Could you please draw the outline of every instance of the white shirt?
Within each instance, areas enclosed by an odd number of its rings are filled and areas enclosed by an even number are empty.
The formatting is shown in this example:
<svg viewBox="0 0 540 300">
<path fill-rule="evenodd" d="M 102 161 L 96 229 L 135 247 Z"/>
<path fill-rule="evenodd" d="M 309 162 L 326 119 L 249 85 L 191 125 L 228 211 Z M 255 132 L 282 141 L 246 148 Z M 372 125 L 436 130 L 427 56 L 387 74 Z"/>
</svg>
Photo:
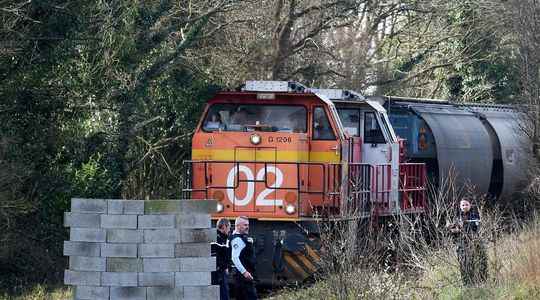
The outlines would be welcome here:
<svg viewBox="0 0 540 300">
<path fill-rule="evenodd" d="M 231 242 L 232 250 L 232 260 L 235 267 L 240 273 L 240 274 L 244 274 L 246 271 L 245 267 L 242 264 L 240 260 L 239 256 L 241 252 L 246 246 L 243 240 L 239 237 L 235 237 Z M 233 234 L 237 234 L 239 232 L 234 231 Z"/>
</svg>

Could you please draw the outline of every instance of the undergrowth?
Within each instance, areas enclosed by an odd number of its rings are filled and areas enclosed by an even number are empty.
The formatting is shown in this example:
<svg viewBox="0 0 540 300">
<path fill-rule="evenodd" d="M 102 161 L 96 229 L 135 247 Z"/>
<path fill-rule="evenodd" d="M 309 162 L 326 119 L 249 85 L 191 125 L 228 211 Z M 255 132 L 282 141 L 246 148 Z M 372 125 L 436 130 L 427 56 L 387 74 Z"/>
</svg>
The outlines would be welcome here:
<svg viewBox="0 0 540 300">
<path fill-rule="evenodd" d="M 489 277 L 488 281 L 477 286 L 469 287 L 462 286 L 456 254 L 453 246 L 423 254 L 424 265 L 416 267 L 417 272 L 411 272 L 404 269 L 378 272 L 360 268 L 342 277 L 351 290 L 346 299 L 521 299 L 540 299 L 540 243 L 540 218 L 514 232 L 506 233 L 496 240 L 487 241 L 489 261 Z M 273 300 L 320 299 L 336 300 L 340 299 L 329 282 L 333 282 L 331 275 L 321 279 L 310 287 L 302 289 L 285 289 L 269 298 Z"/>
</svg>

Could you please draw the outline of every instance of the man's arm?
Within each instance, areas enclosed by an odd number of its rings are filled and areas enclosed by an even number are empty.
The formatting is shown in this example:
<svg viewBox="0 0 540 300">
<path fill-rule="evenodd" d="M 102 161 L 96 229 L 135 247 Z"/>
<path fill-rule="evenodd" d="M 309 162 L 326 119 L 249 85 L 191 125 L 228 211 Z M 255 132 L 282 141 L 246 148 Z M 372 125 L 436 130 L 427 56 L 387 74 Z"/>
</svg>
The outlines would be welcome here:
<svg viewBox="0 0 540 300">
<path fill-rule="evenodd" d="M 239 256 L 243 248 L 246 246 L 242 239 L 237 237 L 238 238 L 234 238 L 231 242 L 232 250 L 232 260 L 235 267 L 240 273 L 240 274 L 244 274 L 246 271 L 245 267 L 242 264 L 240 260 Z"/>
<path fill-rule="evenodd" d="M 218 232 L 218 238 L 216 242 L 211 242 L 212 256 L 216 256 L 216 263 L 217 271 L 224 271 L 226 272 L 230 264 L 231 258 L 231 254 L 229 250 L 229 239 L 221 239 Z"/>
</svg>

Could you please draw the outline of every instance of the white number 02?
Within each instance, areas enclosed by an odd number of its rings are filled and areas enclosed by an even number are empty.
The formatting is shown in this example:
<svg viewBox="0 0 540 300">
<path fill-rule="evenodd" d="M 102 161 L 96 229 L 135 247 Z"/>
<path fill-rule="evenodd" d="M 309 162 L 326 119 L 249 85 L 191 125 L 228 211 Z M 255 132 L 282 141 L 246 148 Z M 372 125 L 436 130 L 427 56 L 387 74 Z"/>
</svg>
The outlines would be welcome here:
<svg viewBox="0 0 540 300">
<path fill-rule="evenodd" d="M 253 198 L 255 187 L 254 176 L 250 168 L 244 165 L 240 165 L 237 167 L 233 167 L 229 172 L 227 178 L 227 187 L 235 186 L 236 178 L 239 172 L 245 174 L 247 187 L 245 196 L 241 199 L 238 199 L 233 188 L 227 188 L 227 196 L 231 202 L 238 206 L 246 206 Z M 282 185 L 283 181 L 283 175 L 282 171 L 274 166 L 266 166 L 266 173 L 275 173 L 275 179 L 274 183 L 264 190 L 257 196 L 255 204 L 258 206 L 267 206 L 282 205 L 283 200 L 279 199 L 266 199 L 266 197 Z M 263 166 L 257 173 L 256 180 L 265 180 L 265 169 Z"/>
</svg>

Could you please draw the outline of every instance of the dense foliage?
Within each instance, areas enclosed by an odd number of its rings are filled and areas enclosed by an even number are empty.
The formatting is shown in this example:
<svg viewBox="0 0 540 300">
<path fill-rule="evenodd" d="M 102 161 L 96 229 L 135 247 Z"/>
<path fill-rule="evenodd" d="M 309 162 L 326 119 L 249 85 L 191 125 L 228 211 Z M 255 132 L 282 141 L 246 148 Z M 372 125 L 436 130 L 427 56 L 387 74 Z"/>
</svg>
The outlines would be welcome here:
<svg viewBox="0 0 540 300">
<path fill-rule="evenodd" d="M 341 87 L 370 92 L 407 96 L 450 98 L 455 101 L 511 102 L 519 100 L 538 105 L 539 37 L 540 4 L 535 0 L 515 1 L 331 0 L 310 1 L 298 0 L 216 0 L 162 1 L 0 0 L 0 289 L 17 289 L 31 282 L 59 282 L 66 262 L 62 256 L 62 242 L 68 235 L 61 222 L 71 197 L 120 198 L 178 198 L 182 159 L 189 159 L 190 139 L 204 102 L 221 86 L 235 87 L 248 79 L 298 80 L 312 86 Z"/>
<path fill-rule="evenodd" d="M 195 46 L 203 33 L 202 29 L 212 18 L 211 12 L 202 11 L 193 15 L 182 15 L 183 8 L 171 3 L 140 4 L 136 1 L 117 1 L 112 4 L 107 1 L 22 1 L 18 3 L 0 2 L 4 6 L 2 36 L 6 42 L 0 57 L 1 97 L 0 113 L 0 271 L 2 284 L 16 288 L 26 281 L 59 280 L 65 264 L 62 255 L 62 242 L 67 237 L 61 221 L 72 197 L 127 197 L 132 198 L 179 197 L 179 176 L 182 160 L 189 156 L 190 135 L 201 109 L 201 105 L 215 89 L 205 78 L 186 66 L 182 57 L 187 50 Z M 170 11 L 180 11 L 168 24 L 158 24 Z M 176 36 L 178 27 L 184 30 L 182 36 Z"/>
</svg>

